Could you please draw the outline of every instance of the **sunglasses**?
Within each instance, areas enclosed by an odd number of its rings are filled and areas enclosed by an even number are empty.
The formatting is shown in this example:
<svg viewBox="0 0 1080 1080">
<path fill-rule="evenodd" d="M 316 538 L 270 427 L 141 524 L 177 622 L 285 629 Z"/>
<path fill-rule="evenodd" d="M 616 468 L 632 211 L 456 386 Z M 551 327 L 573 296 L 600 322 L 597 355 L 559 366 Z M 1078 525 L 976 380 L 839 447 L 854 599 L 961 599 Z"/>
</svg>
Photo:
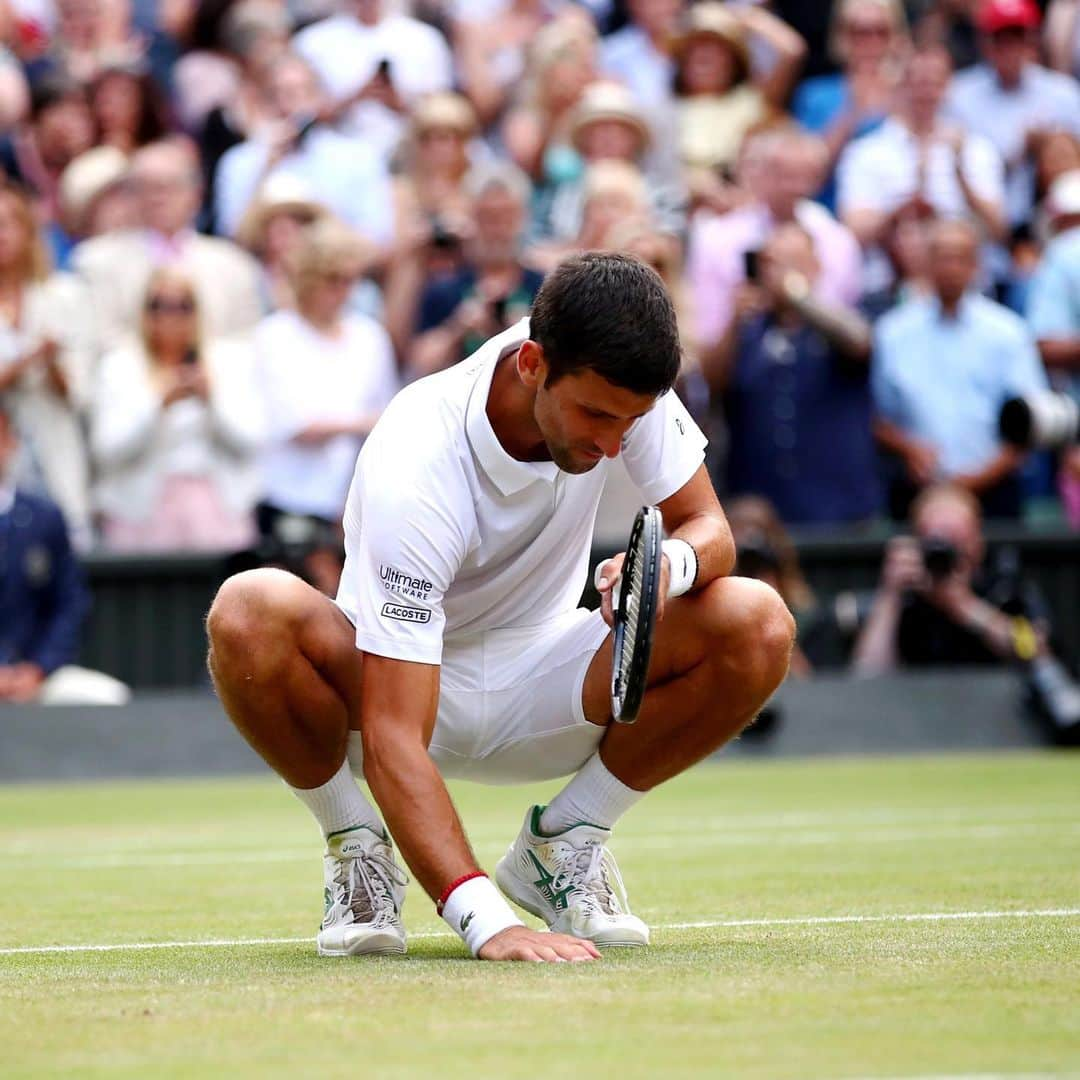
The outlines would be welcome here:
<svg viewBox="0 0 1080 1080">
<path fill-rule="evenodd" d="M 885 39 L 891 36 L 893 31 L 891 26 L 887 24 L 849 22 L 844 25 L 845 32 L 852 37 Z"/>
<path fill-rule="evenodd" d="M 160 297 L 153 297 L 146 303 L 146 311 L 152 315 L 167 314 L 190 315 L 195 312 L 195 303 L 193 299 L 171 300 Z"/>
</svg>

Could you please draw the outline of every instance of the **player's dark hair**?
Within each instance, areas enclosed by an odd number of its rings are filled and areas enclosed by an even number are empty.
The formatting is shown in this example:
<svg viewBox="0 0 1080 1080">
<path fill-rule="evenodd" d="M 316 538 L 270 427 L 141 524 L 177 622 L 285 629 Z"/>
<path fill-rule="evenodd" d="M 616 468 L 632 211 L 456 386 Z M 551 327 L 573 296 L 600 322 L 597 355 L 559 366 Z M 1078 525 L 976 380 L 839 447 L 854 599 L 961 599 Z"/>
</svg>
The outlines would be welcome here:
<svg viewBox="0 0 1080 1080">
<path fill-rule="evenodd" d="M 674 306 L 662 280 L 652 268 L 632 256 L 606 252 L 591 252 L 564 259 L 542 284 L 532 309 L 530 335 L 542 348 L 550 370 L 548 385 L 568 374 L 588 368 L 615 385 L 636 393 L 658 396 L 673 386 L 680 368 L 681 350 Z"/>
</svg>

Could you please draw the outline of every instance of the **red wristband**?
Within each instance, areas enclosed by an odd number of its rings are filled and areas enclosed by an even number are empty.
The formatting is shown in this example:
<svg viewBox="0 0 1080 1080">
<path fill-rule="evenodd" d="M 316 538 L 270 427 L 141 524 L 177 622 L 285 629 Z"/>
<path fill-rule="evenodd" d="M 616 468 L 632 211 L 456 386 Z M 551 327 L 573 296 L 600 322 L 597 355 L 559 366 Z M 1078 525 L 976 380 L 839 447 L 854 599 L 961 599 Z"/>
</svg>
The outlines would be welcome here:
<svg viewBox="0 0 1080 1080">
<path fill-rule="evenodd" d="M 443 891 L 440 895 L 436 903 L 436 908 L 437 914 L 441 916 L 445 905 L 453 892 L 460 886 L 472 879 L 489 876 L 483 871 L 478 870 L 468 873 L 452 881 Z"/>
</svg>

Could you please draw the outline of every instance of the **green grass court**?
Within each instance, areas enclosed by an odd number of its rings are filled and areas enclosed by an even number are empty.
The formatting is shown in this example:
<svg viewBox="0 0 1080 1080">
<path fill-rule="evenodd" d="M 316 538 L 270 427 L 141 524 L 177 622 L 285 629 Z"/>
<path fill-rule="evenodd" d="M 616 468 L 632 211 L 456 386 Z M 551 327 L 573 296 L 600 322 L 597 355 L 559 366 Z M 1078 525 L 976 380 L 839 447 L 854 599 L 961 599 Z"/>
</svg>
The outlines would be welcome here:
<svg viewBox="0 0 1080 1080">
<path fill-rule="evenodd" d="M 614 844 L 636 911 L 654 927 L 653 947 L 587 965 L 493 966 L 470 960 L 417 889 L 404 908 L 412 937 L 409 958 L 338 961 L 317 959 L 311 941 L 322 909 L 320 847 L 314 824 L 275 779 L 0 788 L 0 1076 L 94 1075 L 173 1076 L 572 1077 L 935 1077 L 965 1075 L 1080 1075 L 1080 756 L 1046 754 L 875 760 L 814 760 L 706 765 L 655 793 L 624 819 Z M 483 865 L 489 870 L 516 833 L 526 804 L 549 796 L 555 786 L 515 790 L 459 785 L 454 793 Z M 168 948 L 20 951 L 35 947 L 183 942 Z"/>
</svg>

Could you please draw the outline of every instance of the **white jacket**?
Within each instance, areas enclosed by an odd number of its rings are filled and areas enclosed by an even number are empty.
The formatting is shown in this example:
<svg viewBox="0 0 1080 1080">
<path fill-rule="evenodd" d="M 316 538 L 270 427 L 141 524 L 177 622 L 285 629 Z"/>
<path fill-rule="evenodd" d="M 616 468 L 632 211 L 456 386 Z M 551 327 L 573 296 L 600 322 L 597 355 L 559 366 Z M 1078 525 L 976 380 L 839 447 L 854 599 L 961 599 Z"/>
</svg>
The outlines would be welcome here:
<svg viewBox="0 0 1080 1080">
<path fill-rule="evenodd" d="M 90 449 L 96 472 L 95 509 L 109 516 L 131 521 L 146 520 L 156 508 L 167 472 L 169 449 L 164 440 L 164 415 L 159 392 L 153 383 L 149 360 L 141 344 L 130 344 L 107 353 L 101 360 L 90 407 Z M 264 439 L 264 413 L 255 380 L 254 354 L 246 338 L 213 341 L 202 351 L 212 391 L 199 432 L 209 463 L 209 473 L 227 507 L 237 513 L 249 512 L 262 494 L 257 456 Z"/>
</svg>

